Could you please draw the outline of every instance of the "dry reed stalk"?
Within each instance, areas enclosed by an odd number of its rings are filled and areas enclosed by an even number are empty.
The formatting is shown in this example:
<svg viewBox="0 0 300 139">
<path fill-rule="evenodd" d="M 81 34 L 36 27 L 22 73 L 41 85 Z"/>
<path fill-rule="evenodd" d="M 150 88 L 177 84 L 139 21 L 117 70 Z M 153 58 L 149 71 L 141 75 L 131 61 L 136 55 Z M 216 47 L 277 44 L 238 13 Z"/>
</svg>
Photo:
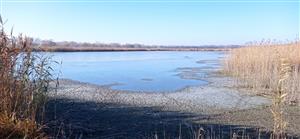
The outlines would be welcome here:
<svg viewBox="0 0 300 139">
<path fill-rule="evenodd" d="M 272 102 L 271 111 L 273 116 L 274 124 L 273 130 L 273 134 L 271 137 L 271 138 L 276 139 L 280 139 L 285 138 L 285 131 L 287 124 L 287 122 L 283 119 L 285 119 L 284 114 L 284 108 L 283 110 L 284 105 L 284 101 L 287 95 L 286 90 L 283 85 L 285 81 L 287 81 L 290 77 L 290 76 L 292 69 L 289 60 L 284 58 L 280 58 L 281 63 L 280 68 L 280 79 L 276 82 L 278 82 L 277 88 L 278 89 L 274 90 L 274 93 L 272 97 Z"/>
<path fill-rule="evenodd" d="M 285 45 L 263 44 L 240 48 L 232 50 L 225 62 L 224 68 L 224 72 L 237 78 L 237 80 L 242 80 L 242 85 L 255 90 L 259 93 L 269 97 L 272 99 L 271 111 L 273 116 L 274 124 L 272 137 L 270 138 L 277 139 L 285 138 L 285 131 L 287 124 L 285 120 L 284 112 L 284 108 L 285 102 L 289 102 L 291 104 L 295 104 L 299 102 L 300 98 L 300 42 L 294 42 L 296 43 L 283 44 Z"/>
<path fill-rule="evenodd" d="M 50 81 L 52 80 L 50 59 L 46 57 L 42 57 L 32 53 L 30 46 L 32 40 L 21 35 L 17 37 L 12 36 L 12 32 L 10 35 L 5 34 L 4 25 L 0 16 L 0 138 L 45 138 L 44 134 L 40 130 L 44 107 L 46 100 L 46 95 Z"/>
<path fill-rule="evenodd" d="M 264 44 L 252 45 L 245 47 L 233 49 L 229 54 L 227 58 L 224 63 L 224 73 L 232 76 L 237 77 L 239 86 L 243 86 L 254 90 L 259 94 L 268 96 L 272 95 L 273 91 L 277 89 L 278 85 L 278 80 L 280 80 L 281 61 L 280 58 L 288 59 L 291 67 L 290 78 L 286 79 L 281 85 L 282 87 L 286 89 L 287 95 L 285 101 L 294 104 L 299 104 L 300 96 L 300 41 L 292 43 L 284 44 Z"/>
</svg>

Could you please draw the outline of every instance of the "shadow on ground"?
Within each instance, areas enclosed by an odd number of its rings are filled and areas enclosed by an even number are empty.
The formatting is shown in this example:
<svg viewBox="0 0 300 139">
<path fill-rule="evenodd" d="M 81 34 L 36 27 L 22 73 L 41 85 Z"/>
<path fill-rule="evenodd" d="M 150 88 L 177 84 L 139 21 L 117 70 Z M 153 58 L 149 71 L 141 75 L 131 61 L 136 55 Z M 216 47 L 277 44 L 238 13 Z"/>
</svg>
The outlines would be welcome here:
<svg viewBox="0 0 300 139">
<path fill-rule="evenodd" d="M 255 138 L 268 138 L 269 134 L 259 132 L 258 128 L 252 128 L 240 126 L 228 125 L 206 124 L 193 124 L 192 119 L 209 119 L 211 116 L 199 115 L 195 115 L 187 113 L 161 111 L 160 108 L 152 107 L 134 107 L 130 106 L 106 103 L 82 102 L 61 99 L 59 100 L 53 100 L 49 101 L 46 107 L 46 115 L 45 120 L 47 124 L 48 128 L 44 129 L 47 133 L 55 138 L 97 138 L 106 139 L 131 138 L 148 138 L 169 139 L 179 138 L 184 139 L 197 138 L 201 136 L 207 138 L 231 138 L 234 136 L 241 136 Z"/>
</svg>

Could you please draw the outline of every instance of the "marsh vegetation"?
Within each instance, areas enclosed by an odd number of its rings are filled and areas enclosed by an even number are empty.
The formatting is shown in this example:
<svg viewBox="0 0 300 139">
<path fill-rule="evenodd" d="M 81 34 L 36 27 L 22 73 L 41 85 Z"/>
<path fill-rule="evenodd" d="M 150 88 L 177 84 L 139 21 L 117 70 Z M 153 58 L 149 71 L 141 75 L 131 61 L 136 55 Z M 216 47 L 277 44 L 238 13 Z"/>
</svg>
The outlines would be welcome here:
<svg viewBox="0 0 300 139">
<path fill-rule="evenodd" d="M 222 68 L 219 63 L 224 53 L 206 52 L 151 52 L 150 59 L 128 59 L 128 52 L 122 52 L 114 53 L 115 57 L 125 53 L 125 59 L 111 61 L 111 53 L 106 53 L 108 61 L 98 61 L 98 57 L 90 61 L 83 55 L 86 59 L 77 63 L 79 67 L 84 67 L 81 63 L 86 63 L 85 68 L 78 68 L 76 72 L 70 75 L 82 76 L 94 69 L 90 77 L 95 77 L 96 73 L 101 76 L 101 69 L 118 76 L 118 81 L 123 80 L 125 74 L 131 73 L 134 77 L 137 72 L 141 72 L 136 81 L 148 85 L 156 80 L 169 79 L 150 87 L 150 89 L 159 85 L 164 86 L 177 78 L 181 80 L 195 80 L 195 86 L 182 88 L 174 91 L 156 93 L 140 91 L 131 91 L 67 80 L 59 80 L 62 84 L 58 87 L 58 83 L 53 76 L 53 66 L 54 62 L 50 56 L 33 52 L 32 39 L 22 35 L 16 37 L 5 32 L 4 23 L 0 20 L 1 25 L 0 34 L 0 138 L 101 138 L 193 138 L 197 139 L 206 138 L 262 138 L 288 138 L 286 133 L 289 125 L 287 119 L 295 120 L 294 126 L 289 126 L 295 131 L 300 127 L 297 120 L 300 96 L 300 42 L 283 44 L 261 43 L 233 49 L 229 51 Z M 245 115 L 252 117 L 265 115 L 269 112 L 256 107 L 264 105 L 271 113 L 273 127 L 271 132 L 260 130 L 265 126 L 258 127 L 246 124 L 232 124 L 216 123 L 217 119 L 224 115 L 232 114 L 233 120 L 249 120 Z M 74 66 L 74 53 L 69 53 L 70 63 L 68 72 L 72 73 Z M 154 76 L 160 73 L 156 78 L 143 78 L 145 73 Z M 199 80 L 206 80 L 205 85 L 197 86 Z M 154 72 L 153 67 L 160 68 L 164 72 Z M 227 76 L 216 74 L 220 70 Z M 138 56 L 147 54 L 149 52 L 140 52 Z M 64 61 L 66 53 L 60 53 Z M 141 67 L 134 66 L 138 60 Z M 158 57 L 167 54 L 173 57 Z M 287 106 L 289 111 L 292 115 L 286 114 Z M 148 48 L 137 47 L 139 49 L 148 50 Z M 181 67 L 187 63 L 190 67 Z M 124 79 L 124 81 L 128 81 L 132 76 Z M 254 94 L 242 94 L 246 91 Z M 208 123 L 196 123 L 203 120 Z M 173 71 L 180 72 L 173 76 Z M 105 54 L 98 52 L 93 55 Z M 85 51 L 80 48 L 75 51 Z M 109 76 L 106 78 L 115 78 L 115 76 Z M 227 82 L 233 78 L 234 82 Z M 112 72 L 112 67 L 117 70 Z M 93 67 L 87 67 L 89 63 Z M 290 105 L 296 106 L 290 109 Z M 229 117 L 224 120 L 231 120 Z M 103 63 L 107 65 L 101 67 Z M 133 86 L 137 88 L 142 86 Z M 123 68 L 119 67 L 123 64 Z M 272 103 L 268 103 L 270 99 Z"/>
<path fill-rule="evenodd" d="M 273 44 L 269 42 L 263 42 L 259 44 L 252 44 L 246 47 L 239 48 L 232 50 L 226 60 L 225 59 L 224 70 L 225 74 L 236 77 L 238 86 L 247 88 L 252 90 L 258 95 L 262 95 L 271 99 L 272 100 L 272 104 L 270 109 L 273 115 L 274 125 L 273 130 L 273 134 L 272 138 L 285 138 L 285 131 L 287 126 L 286 117 L 291 115 L 286 114 L 284 107 L 288 107 L 290 105 L 299 105 L 300 95 L 300 45 L 299 41 L 285 44 Z"/>
<path fill-rule="evenodd" d="M 4 28 L 4 24 L 0 17 L 0 138 L 45 138 L 48 136 L 43 133 L 43 128 L 44 106 L 47 100 L 47 93 L 49 90 L 49 84 L 52 80 L 51 67 L 51 60 L 49 57 L 45 57 L 38 55 L 32 53 L 31 45 L 31 41 L 28 37 L 21 35 L 17 37 L 12 36 L 12 34 L 7 34 Z"/>
</svg>

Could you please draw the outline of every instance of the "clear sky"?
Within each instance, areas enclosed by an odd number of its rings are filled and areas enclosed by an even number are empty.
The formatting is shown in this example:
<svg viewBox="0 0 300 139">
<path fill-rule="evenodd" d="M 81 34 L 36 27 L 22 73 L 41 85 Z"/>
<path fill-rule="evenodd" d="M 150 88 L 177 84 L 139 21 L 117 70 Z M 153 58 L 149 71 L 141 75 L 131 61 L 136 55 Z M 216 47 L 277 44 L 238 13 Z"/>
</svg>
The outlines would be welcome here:
<svg viewBox="0 0 300 139">
<path fill-rule="evenodd" d="M 47 0 L 2 0 L 1 5 L 3 18 L 8 20 L 7 27 L 10 28 L 13 24 L 15 34 L 21 32 L 30 36 L 45 39 L 51 39 L 58 41 L 98 42 L 109 43 L 138 43 L 152 45 L 206 45 L 213 44 L 217 45 L 222 44 L 243 44 L 250 41 L 258 41 L 263 39 L 290 40 L 294 40 L 299 37 L 299 0 L 239 0 L 218 0 L 216 1 L 204 0 L 106 0 Z"/>
</svg>

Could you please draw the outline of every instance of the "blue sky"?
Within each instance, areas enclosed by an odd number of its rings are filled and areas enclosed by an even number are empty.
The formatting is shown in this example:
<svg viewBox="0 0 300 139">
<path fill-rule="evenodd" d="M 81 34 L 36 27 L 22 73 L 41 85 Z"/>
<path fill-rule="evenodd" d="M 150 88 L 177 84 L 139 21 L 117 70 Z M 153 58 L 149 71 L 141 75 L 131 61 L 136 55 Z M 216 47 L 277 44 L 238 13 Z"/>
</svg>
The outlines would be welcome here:
<svg viewBox="0 0 300 139">
<path fill-rule="evenodd" d="M 47 0 L 43 1 L 21 0 L 16 1 L 10 0 L 2 0 L 2 14 L 3 18 L 8 20 L 6 27 L 10 28 L 13 24 L 15 34 L 19 33 L 23 33 L 33 37 L 38 37 L 44 39 L 52 39 L 56 41 L 60 41 L 65 40 L 69 41 L 90 42 L 117 43 L 138 43 L 152 45 L 208 45 L 213 44 L 217 45 L 238 44 L 243 44 L 250 41 L 258 41 L 264 39 L 274 39 L 283 41 L 288 40 L 293 40 L 299 37 L 299 0 L 274 0 L 264 1 L 238 0 L 232 1 L 220 0 L 213 2 L 206 0 L 192 0 L 188 1 L 178 0 L 145 0 L 141 1 L 127 0 L 112 1 L 104 0 L 93 0 L 89 1 L 79 0 L 55 1 Z"/>
</svg>

